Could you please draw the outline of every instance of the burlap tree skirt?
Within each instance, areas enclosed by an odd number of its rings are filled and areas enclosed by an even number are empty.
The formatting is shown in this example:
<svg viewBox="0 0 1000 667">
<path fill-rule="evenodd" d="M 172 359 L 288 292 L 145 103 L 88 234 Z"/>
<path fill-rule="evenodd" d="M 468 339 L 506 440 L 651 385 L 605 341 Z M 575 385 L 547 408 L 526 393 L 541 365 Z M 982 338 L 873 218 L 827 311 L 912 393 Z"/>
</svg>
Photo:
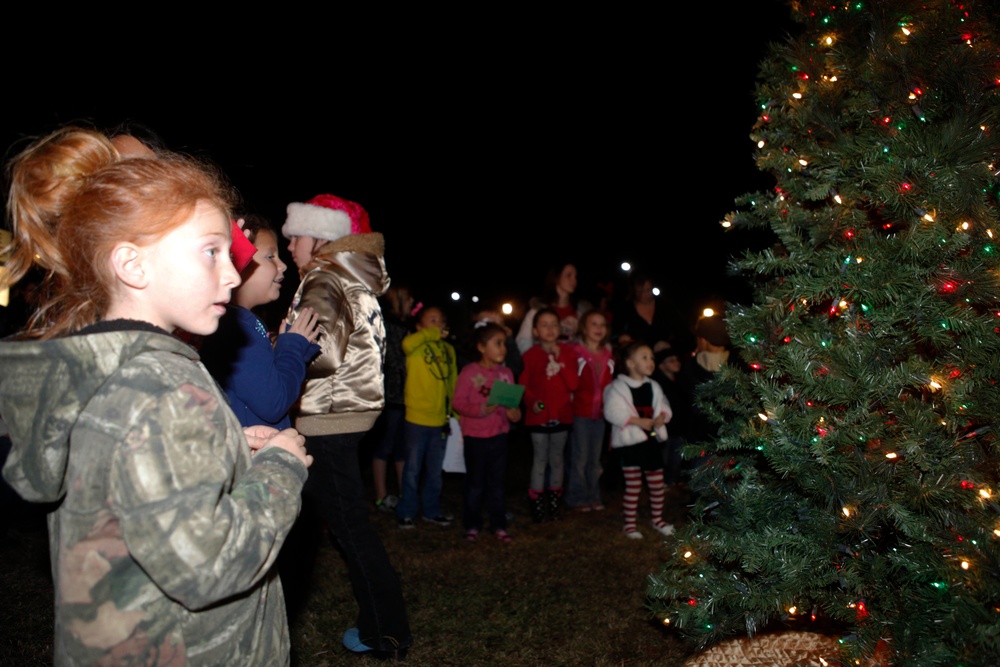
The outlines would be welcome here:
<svg viewBox="0 0 1000 667">
<path fill-rule="evenodd" d="M 740 637 L 721 642 L 693 656 L 684 663 L 684 667 L 833 667 L 841 664 L 838 658 L 840 645 L 835 637 L 810 632 L 780 632 L 782 633 L 756 635 L 752 638 Z"/>
</svg>

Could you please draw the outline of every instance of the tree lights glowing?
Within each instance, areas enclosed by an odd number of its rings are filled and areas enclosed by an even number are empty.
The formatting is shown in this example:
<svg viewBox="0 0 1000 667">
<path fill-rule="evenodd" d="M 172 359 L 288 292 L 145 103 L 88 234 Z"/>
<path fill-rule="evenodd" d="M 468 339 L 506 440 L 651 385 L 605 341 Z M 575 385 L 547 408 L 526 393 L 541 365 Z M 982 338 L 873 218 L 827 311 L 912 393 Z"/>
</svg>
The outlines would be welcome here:
<svg viewBox="0 0 1000 667">
<path fill-rule="evenodd" d="M 997 652 L 1000 627 L 1000 507 L 991 491 L 1000 485 L 1000 450 L 995 423 L 1000 410 L 1000 270 L 992 228 L 1000 215 L 1000 139 L 991 127 L 1000 115 L 1000 40 L 992 9 L 976 2 L 885 0 L 859 4 L 800 0 L 791 8 L 804 33 L 771 49 L 757 87 L 759 115 L 751 133 L 757 166 L 776 180 L 774 191 L 745 194 L 721 224 L 726 229 L 766 229 L 777 241 L 732 262 L 755 286 L 754 305 L 727 309 L 727 322 L 744 366 L 725 370 L 698 398 L 719 427 L 717 441 L 692 444 L 687 454 L 707 457 L 690 482 L 698 493 L 689 525 L 672 538 L 672 556 L 648 587 L 652 612 L 672 629 L 702 646 L 735 634 L 754 634 L 767 628 L 824 622 L 841 629 L 843 655 L 826 657 L 829 664 L 866 664 L 882 648 L 892 665 L 987 664 Z"/>
</svg>

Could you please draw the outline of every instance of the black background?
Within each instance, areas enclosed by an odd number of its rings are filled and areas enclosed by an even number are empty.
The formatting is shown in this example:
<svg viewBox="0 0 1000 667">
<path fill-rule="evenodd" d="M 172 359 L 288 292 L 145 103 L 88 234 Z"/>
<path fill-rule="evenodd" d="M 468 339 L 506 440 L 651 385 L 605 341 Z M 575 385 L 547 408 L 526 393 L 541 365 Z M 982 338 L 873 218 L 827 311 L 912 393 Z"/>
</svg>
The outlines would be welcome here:
<svg viewBox="0 0 1000 667">
<path fill-rule="evenodd" d="M 321 14 L 242 14 L 220 30 L 192 16 L 138 28 L 118 17 L 108 19 L 108 34 L 73 30 L 72 21 L 63 17 L 62 33 L 26 32 L 8 45 L 6 109 L 2 123 L 4 145 L 16 148 L 27 138 L 74 120 L 106 127 L 128 118 L 150 125 L 174 149 L 196 153 L 217 162 L 253 209 L 281 225 L 286 204 L 327 192 L 360 202 L 370 213 L 373 228 L 386 236 L 386 266 L 395 281 L 412 286 L 421 300 L 441 302 L 452 289 L 490 305 L 511 299 L 521 314 L 526 298 L 540 293 L 547 266 L 565 258 L 579 266 L 581 295 L 593 298 L 597 283 L 613 281 L 620 296 L 626 279 L 618 266 L 623 260 L 652 273 L 664 296 L 690 321 L 707 300 L 747 300 L 742 280 L 725 277 L 728 258 L 763 240 L 722 233 L 719 223 L 740 193 L 768 187 L 771 181 L 756 171 L 749 134 L 755 118 L 754 81 L 768 42 L 782 40 L 791 25 L 784 2 L 764 0 L 732 7 L 703 6 L 516 12 L 484 5 L 469 13 L 385 10 L 385 16 L 350 17 L 333 9 Z"/>
</svg>

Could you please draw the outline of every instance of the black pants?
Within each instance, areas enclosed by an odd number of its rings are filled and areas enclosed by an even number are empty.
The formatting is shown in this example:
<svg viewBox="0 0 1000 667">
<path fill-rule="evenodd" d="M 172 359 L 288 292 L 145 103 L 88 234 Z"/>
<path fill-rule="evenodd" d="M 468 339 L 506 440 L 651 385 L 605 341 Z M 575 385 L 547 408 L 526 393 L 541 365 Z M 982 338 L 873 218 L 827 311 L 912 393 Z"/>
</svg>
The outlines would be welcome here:
<svg viewBox="0 0 1000 667">
<path fill-rule="evenodd" d="M 485 504 L 489 519 L 490 529 L 494 531 L 507 528 L 505 497 L 505 482 L 508 452 L 508 433 L 503 433 L 487 438 L 465 437 L 463 447 L 464 460 L 466 465 L 463 500 L 463 528 L 481 530 L 483 526 L 482 509 Z"/>
<path fill-rule="evenodd" d="M 314 458 L 303 493 L 302 528 L 316 535 L 320 529 L 317 520 L 325 520 L 332 538 L 345 561 L 355 598 L 359 606 L 357 625 L 361 642 L 376 650 L 385 651 L 411 647 L 412 639 L 398 575 L 389 560 L 383 544 L 369 518 L 369 510 L 359 464 L 358 447 L 365 433 L 348 433 L 306 437 L 306 449 Z"/>
</svg>

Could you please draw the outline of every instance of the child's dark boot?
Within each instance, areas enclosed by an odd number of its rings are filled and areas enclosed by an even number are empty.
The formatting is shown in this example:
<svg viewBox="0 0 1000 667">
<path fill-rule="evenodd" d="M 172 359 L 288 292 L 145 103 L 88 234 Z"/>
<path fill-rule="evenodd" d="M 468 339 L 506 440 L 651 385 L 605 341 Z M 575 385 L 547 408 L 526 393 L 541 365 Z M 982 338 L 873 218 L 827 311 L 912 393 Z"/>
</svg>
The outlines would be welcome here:
<svg viewBox="0 0 1000 667">
<path fill-rule="evenodd" d="M 547 516 L 547 500 L 545 496 L 542 492 L 533 490 L 528 492 L 532 518 L 534 523 L 540 523 L 546 520 Z"/>
<path fill-rule="evenodd" d="M 551 489 L 546 491 L 546 501 L 549 520 L 556 520 L 560 518 L 561 512 L 562 489 Z"/>
</svg>

